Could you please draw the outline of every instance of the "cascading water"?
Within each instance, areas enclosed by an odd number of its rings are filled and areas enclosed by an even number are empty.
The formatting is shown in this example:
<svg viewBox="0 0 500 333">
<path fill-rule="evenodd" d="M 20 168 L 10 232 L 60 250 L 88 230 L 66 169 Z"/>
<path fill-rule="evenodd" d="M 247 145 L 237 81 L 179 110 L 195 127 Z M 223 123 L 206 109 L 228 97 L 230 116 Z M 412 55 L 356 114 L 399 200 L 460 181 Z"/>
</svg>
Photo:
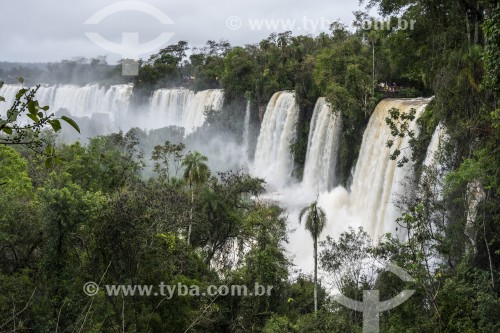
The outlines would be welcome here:
<svg viewBox="0 0 500 333">
<path fill-rule="evenodd" d="M 339 113 L 334 113 L 330 106 L 322 96 L 316 103 L 311 121 L 309 133 L 308 146 L 304 170 L 303 185 L 307 188 L 318 193 L 331 189 L 335 182 L 335 173 L 339 144 L 339 139 L 341 128 L 341 119 Z"/>
<path fill-rule="evenodd" d="M 12 105 L 12 104 L 15 99 L 16 93 L 23 87 L 20 85 L 16 85 L 4 84 L 2 88 L 0 88 L 0 96 L 4 97 L 5 101 L 1 102 L 0 103 L 0 114 L 1 116 L 5 116 L 7 111 Z"/>
<path fill-rule="evenodd" d="M 187 109 L 184 113 L 183 122 L 187 134 L 191 133 L 197 128 L 203 125 L 205 118 L 205 110 L 212 109 L 216 111 L 220 111 L 222 109 L 224 97 L 223 90 L 217 89 L 210 89 L 197 92 L 192 99 L 188 105 Z"/>
<path fill-rule="evenodd" d="M 442 146 L 449 138 L 447 134 L 444 126 L 440 123 L 436 128 L 434 132 L 428 147 L 425 158 L 422 164 L 427 167 L 433 167 L 441 169 L 440 161 L 442 157 Z"/>
<path fill-rule="evenodd" d="M 104 113 L 109 115 L 112 121 L 120 119 L 120 113 L 126 114 L 128 110 L 129 100 L 132 93 L 133 85 L 120 85 L 112 86 L 107 89 L 105 87 L 95 84 L 81 87 L 77 86 L 69 85 L 45 87 L 40 87 L 37 96 L 41 104 L 47 104 L 54 112 L 64 108 L 72 115 L 78 117 L 90 117 L 96 113 Z"/>
<path fill-rule="evenodd" d="M 328 235 L 336 238 L 349 227 L 362 227 L 375 240 L 387 231 L 397 235 L 395 219 L 401 216 L 393 201 L 407 190 L 403 181 L 412 174 L 412 166 L 409 162 L 403 167 L 397 167 L 396 162 L 389 159 L 391 151 L 386 145 L 387 140 L 393 139 L 390 129 L 385 120 L 388 115 L 388 110 L 394 107 L 407 114 L 412 107 L 417 110 L 415 117 L 419 117 L 430 99 L 388 99 L 380 102 L 374 111 L 365 130 L 359 156 L 357 161 L 351 191 L 339 186 L 330 190 L 324 185 L 321 193 L 321 185 L 331 181 L 332 173 L 321 173 L 320 168 L 315 174 L 311 169 L 305 170 L 303 183 L 298 186 L 294 186 L 281 190 L 279 194 L 272 197 L 282 203 L 287 209 L 292 229 L 298 230 L 290 235 L 290 244 L 301 244 L 300 248 L 294 245 L 288 248 L 297 266 L 308 271 L 312 268 L 311 256 L 312 240 L 310 235 L 298 221 L 298 212 L 317 198 L 319 206 L 325 210 L 327 217 L 327 224 L 322 234 L 322 239 Z M 338 155 L 333 137 L 338 135 L 338 121 L 327 117 L 327 110 L 319 111 L 326 105 L 321 105 L 325 101 L 318 101 L 316 112 L 312 120 L 308 146 L 307 159 L 314 159 L 317 166 L 322 164 L 325 150 L 331 149 L 333 155 Z M 409 138 L 396 140 L 392 149 L 409 147 Z M 412 121 L 409 129 L 416 131 L 416 121 Z M 316 186 L 306 186 L 306 183 L 316 184 Z M 326 147 L 326 143 L 331 144 L 331 148 Z M 319 144 L 323 139 L 325 143 Z M 321 116 L 326 118 L 321 121 Z M 318 186 L 320 191 L 318 196 Z"/>
<path fill-rule="evenodd" d="M 107 115 L 108 121 L 107 128 L 114 129 L 119 127 L 122 120 L 125 119 L 128 109 L 133 86 L 128 84 L 111 86 L 108 88 L 96 84 L 81 87 L 72 85 L 50 86 L 41 86 L 37 92 L 36 97 L 42 106 L 48 105 L 51 112 L 56 112 L 63 109 L 70 113 L 73 117 L 91 117 L 96 114 L 102 114 Z M 0 91 L 0 96 L 4 96 L 7 102 L 0 104 L 0 112 L 5 112 L 11 105 L 15 97 L 15 93 L 22 87 L 19 85 L 5 85 Z"/>
<path fill-rule="evenodd" d="M 394 221 L 399 217 L 400 213 L 394 204 L 395 198 L 404 193 L 404 179 L 412 173 L 412 163 L 408 163 L 403 167 L 397 167 L 397 163 L 389 158 L 391 150 L 386 147 L 386 141 L 394 139 L 385 119 L 388 115 L 388 109 L 397 108 L 402 112 L 409 113 L 412 108 L 416 109 L 415 120 L 421 115 L 429 101 L 428 99 L 387 99 L 380 102 L 377 106 L 364 133 L 362 144 L 355 171 L 351 191 L 351 209 L 361 215 L 363 228 L 375 239 L 387 232 L 395 233 L 396 227 Z M 407 136 L 403 139 L 395 140 L 393 149 L 409 148 L 409 137 Z M 412 121 L 409 129 L 416 132 L 416 121 Z"/>
<path fill-rule="evenodd" d="M 257 176 L 265 179 L 268 183 L 277 188 L 281 188 L 290 181 L 293 165 L 293 160 L 289 145 L 294 142 L 296 135 L 295 126 L 298 119 L 299 111 L 294 92 L 284 91 L 274 94 L 267 105 L 257 143 L 254 163 L 253 168 L 253 173 Z"/>
<path fill-rule="evenodd" d="M 444 154 L 443 147 L 445 143 L 449 140 L 449 137 L 444 126 L 440 122 L 437 126 L 434 132 L 428 147 L 425 158 L 422 164 L 422 171 L 419 182 L 420 191 L 425 191 L 423 189 L 431 190 L 435 193 L 441 193 L 444 179 L 447 171 L 443 163 Z M 434 188 L 429 189 L 428 186 L 432 186 Z"/>
<path fill-rule="evenodd" d="M 184 127 L 183 114 L 187 109 L 193 98 L 194 94 L 192 91 L 185 89 L 158 89 L 153 94 L 150 101 L 149 109 L 149 116 L 151 119 L 147 122 L 150 124 L 158 124 L 156 125 L 166 124 L 175 126 Z"/>
<path fill-rule="evenodd" d="M 129 84 L 111 86 L 108 88 L 95 84 L 83 86 L 68 85 L 46 86 L 41 86 L 36 95 L 40 105 L 48 105 L 52 113 L 62 110 L 69 112 L 71 116 L 79 118 L 87 117 L 100 123 L 105 122 L 105 124 L 97 124 L 106 132 L 124 130 L 136 126 L 147 129 L 155 129 L 172 125 L 186 128 L 186 133 L 190 133 L 202 125 L 205 119 L 204 113 L 206 109 L 221 110 L 223 102 L 223 91 L 218 89 L 206 90 L 195 93 L 186 89 L 158 89 L 153 94 L 145 111 L 130 112 L 129 107 L 130 98 L 132 94 L 133 85 Z M 0 96 L 4 96 L 7 102 L 0 103 L 0 114 L 5 114 L 15 98 L 17 91 L 21 89 L 21 85 L 4 85 L 0 90 Z"/>
<path fill-rule="evenodd" d="M 247 152 L 249 147 L 250 125 L 250 120 L 251 106 L 250 101 L 247 101 L 247 105 L 246 108 L 244 121 L 243 136 L 243 148 L 246 155 Z"/>
</svg>

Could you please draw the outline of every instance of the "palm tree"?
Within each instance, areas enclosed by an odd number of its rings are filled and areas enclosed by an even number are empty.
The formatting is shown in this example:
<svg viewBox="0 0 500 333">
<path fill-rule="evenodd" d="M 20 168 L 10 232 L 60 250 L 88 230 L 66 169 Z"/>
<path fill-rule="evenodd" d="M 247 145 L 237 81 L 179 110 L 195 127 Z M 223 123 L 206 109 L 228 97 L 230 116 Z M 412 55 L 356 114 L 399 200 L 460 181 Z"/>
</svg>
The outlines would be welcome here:
<svg viewBox="0 0 500 333">
<path fill-rule="evenodd" d="M 189 245 L 190 241 L 193 219 L 194 201 L 194 194 L 195 186 L 204 183 L 208 178 L 211 172 L 205 162 L 208 161 L 207 157 L 202 155 L 197 151 L 193 152 L 186 155 L 182 162 L 182 166 L 185 167 L 183 177 L 187 182 L 189 186 L 191 193 L 191 199 L 190 220 L 188 229 L 187 242 Z"/>
<path fill-rule="evenodd" d="M 299 223 L 301 223 L 304 216 L 305 216 L 305 228 L 310 232 L 313 239 L 314 245 L 314 311 L 317 312 L 317 248 L 318 238 L 323 230 L 325 226 L 326 222 L 326 215 L 323 209 L 317 206 L 317 201 L 315 201 L 306 207 L 301 210 L 299 216 Z"/>
</svg>

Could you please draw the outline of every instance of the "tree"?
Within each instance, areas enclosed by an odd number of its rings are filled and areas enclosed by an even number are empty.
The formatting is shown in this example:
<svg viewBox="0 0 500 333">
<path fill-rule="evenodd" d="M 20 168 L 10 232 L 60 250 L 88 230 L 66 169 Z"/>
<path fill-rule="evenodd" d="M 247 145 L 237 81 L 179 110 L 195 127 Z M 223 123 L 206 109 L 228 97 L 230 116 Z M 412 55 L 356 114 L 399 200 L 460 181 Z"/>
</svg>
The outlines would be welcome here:
<svg viewBox="0 0 500 333">
<path fill-rule="evenodd" d="M 372 277 L 368 274 L 375 270 L 374 263 L 376 258 L 371 254 L 372 244 L 371 240 L 368 234 L 360 227 L 356 230 L 350 226 L 347 232 L 343 232 L 337 240 L 327 235 L 326 241 L 321 243 L 322 250 L 320 256 L 320 260 L 323 270 L 330 274 L 332 286 L 344 294 L 351 296 L 357 300 L 360 296 L 359 290 L 372 288 Z"/>
<path fill-rule="evenodd" d="M 211 172 L 205 162 L 208 161 L 208 157 L 201 155 L 198 151 L 194 151 L 196 152 L 186 155 L 182 163 L 185 168 L 183 177 L 187 182 L 189 186 L 191 193 L 191 199 L 190 220 L 188 229 L 187 242 L 189 245 L 191 235 L 193 218 L 194 202 L 194 192 L 195 186 L 202 184 L 207 180 Z"/>
<path fill-rule="evenodd" d="M 173 177 L 177 177 L 177 173 L 180 169 L 182 158 L 182 152 L 186 146 L 182 143 L 178 144 L 172 143 L 168 140 L 162 145 L 158 145 L 154 147 L 151 159 L 155 161 L 154 166 L 154 172 L 157 173 L 161 181 L 169 183 L 171 175 L 170 172 L 170 164 L 172 163 L 174 168 L 174 172 L 175 172 Z"/>
<path fill-rule="evenodd" d="M 80 133 L 78 125 L 70 118 L 65 116 L 56 119 L 54 113 L 48 113 L 49 106 L 40 106 L 35 96 L 40 86 L 39 85 L 29 89 L 22 87 L 17 93 L 14 101 L 12 105 L 7 111 L 6 118 L 0 117 L 0 145 L 19 145 L 29 148 L 38 153 L 47 157 L 46 162 L 47 167 L 53 166 L 56 163 L 60 163 L 60 161 L 55 155 L 55 149 L 50 141 L 42 135 L 45 128 L 49 125 L 55 133 L 59 132 L 62 129 L 60 120 L 65 121 Z M 23 85 L 24 79 L 18 77 L 18 81 Z M 5 98 L 0 95 L 0 102 L 5 102 Z M 0 89 L 4 83 L 0 81 Z"/>
<path fill-rule="evenodd" d="M 310 232 L 313 239 L 314 245 L 314 309 L 317 313 L 317 252 L 318 238 L 323 230 L 326 224 L 326 215 L 323 209 L 317 206 L 317 201 L 315 201 L 306 207 L 301 210 L 299 216 L 299 223 L 301 223 L 304 216 L 305 216 L 305 228 Z"/>
</svg>

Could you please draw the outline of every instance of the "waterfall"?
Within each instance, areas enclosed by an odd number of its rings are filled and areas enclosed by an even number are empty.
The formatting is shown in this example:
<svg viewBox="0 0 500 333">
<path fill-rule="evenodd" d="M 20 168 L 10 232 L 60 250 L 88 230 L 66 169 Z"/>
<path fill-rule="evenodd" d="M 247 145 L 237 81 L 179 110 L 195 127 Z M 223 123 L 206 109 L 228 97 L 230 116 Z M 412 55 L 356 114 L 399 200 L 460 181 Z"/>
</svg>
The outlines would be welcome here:
<svg viewBox="0 0 500 333">
<path fill-rule="evenodd" d="M 397 167 L 396 162 L 389 159 L 390 152 L 396 149 L 409 148 L 409 136 L 403 139 L 395 140 L 385 120 L 388 115 L 388 109 L 396 108 L 403 112 L 409 113 L 411 108 L 416 108 L 415 120 L 420 116 L 429 100 L 420 98 L 421 99 L 390 99 L 382 100 L 377 106 L 371 117 L 364 133 L 361 147 L 354 174 L 350 198 L 351 211 L 358 216 L 364 229 L 375 239 L 387 232 L 395 233 L 396 229 L 395 221 L 400 215 L 394 201 L 399 196 L 405 192 L 404 182 L 406 177 L 412 174 L 412 163 L 408 163 L 403 167 Z M 386 142 L 391 139 L 395 141 L 392 150 L 386 147 Z M 417 131 L 416 120 L 410 123 L 410 130 Z"/>
<path fill-rule="evenodd" d="M 194 95 L 192 91 L 185 89 L 157 89 L 153 94 L 151 98 L 149 107 L 150 111 L 149 112 L 150 122 L 148 122 L 151 126 L 165 124 L 184 127 L 183 118 L 183 114 L 192 100 Z"/>
<path fill-rule="evenodd" d="M 341 128 L 341 119 L 339 113 L 334 113 L 330 106 L 322 96 L 316 103 L 310 125 L 308 144 L 303 181 L 304 186 L 314 192 L 319 193 L 331 189 L 335 182 L 335 173 L 339 144 L 339 139 Z"/>
<path fill-rule="evenodd" d="M 184 127 L 187 134 L 191 133 L 197 128 L 204 124 L 205 118 L 204 112 L 208 109 L 221 110 L 223 103 L 223 91 L 219 89 L 213 89 L 200 91 L 195 94 L 191 90 L 185 89 L 158 89 L 153 94 L 150 100 L 149 111 L 148 117 L 144 124 L 147 129 L 169 126 L 175 126 Z"/>
<path fill-rule="evenodd" d="M 128 110 L 129 102 L 133 86 L 128 84 L 111 86 L 106 88 L 97 84 L 92 84 L 81 87 L 73 85 L 49 86 L 42 86 L 37 90 L 36 98 L 42 106 L 48 105 L 50 108 L 50 112 L 56 112 L 63 109 L 70 113 L 73 117 L 91 117 L 96 114 L 106 114 L 111 123 L 106 125 L 111 128 L 117 128 L 122 120 L 124 120 Z M 0 104 L 0 112 L 5 112 L 6 109 L 11 106 L 15 98 L 15 93 L 22 87 L 19 85 L 5 85 L 0 91 L 0 96 L 4 96 L 7 102 Z"/>
<path fill-rule="evenodd" d="M 445 158 L 443 149 L 443 145 L 449 140 L 449 137 L 444 126 L 440 122 L 437 126 L 433 134 L 427 150 L 425 158 L 422 164 L 422 170 L 419 181 L 419 195 L 425 198 L 427 196 L 437 195 L 434 199 L 438 200 L 442 199 L 441 193 L 443 188 L 443 184 L 447 171 L 448 171 L 443 163 Z"/>
<path fill-rule="evenodd" d="M 442 156 L 442 152 L 441 150 L 443 145 L 449 138 L 443 125 L 440 122 L 437 126 L 434 132 L 428 147 L 424 161 L 423 160 L 423 165 L 427 167 L 434 167 L 441 168 L 440 163 Z"/>
<path fill-rule="evenodd" d="M 210 89 L 197 92 L 192 99 L 188 105 L 187 109 L 184 113 L 183 124 L 186 130 L 187 134 L 191 133 L 197 128 L 203 125 L 205 118 L 205 110 L 212 109 L 219 112 L 222 108 L 224 98 L 223 91 L 219 89 Z"/>
<path fill-rule="evenodd" d="M 72 115 L 76 117 L 90 117 L 96 113 L 107 113 L 113 121 L 120 118 L 119 113 L 127 114 L 129 101 L 132 91 L 133 85 L 121 85 L 111 86 L 107 89 L 103 86 L 94 84 L 81 87 L 72 85 L 41 87 L 37 95 L 41 104 L 47 104 L 54 112 L 64 108 Z"/>
<path fill-rule="evenodd" d="M 2 88 L 0 88 L 0 96 L 4 97 L 6 101 L 0 102 L 0 116 L 6 116 L 6 114 L 7 110 L 11 107 L 13 102 L 15 99 L 16 94 L 22 87 L 23 86 L 19 85 L 4 84 Z"/>
<path fill-rule="evenodd" d="M 194 93 L 187 89 L 159 89 L 154 91 L 146 108 L 135 112 L 129 111 L 129 104 L 133 88 L 132 84 L 114 85 L 107 88 L 96 83 L 84 86 L 68 85 L 41 86 L 36 95 L 41 106 L 49 105 L 51 113 L 63 110 L 69 112 L 71 116 L 79 118 L 87 117 L 98 123 L 94 127 L 105 128 L 105 132 L 114 131 L 121 129 L 126 130 L 135 126 L 147 129 L 155 129 L 172 125 L 186 128 L 186 133 L 190 133 L 202 125 L 205 119 L 204 113 L 206 109 L 221 110 L 223 102 L 223 91 L 218 89 L 205 90 Z M 14 101 L 16 92 L 20 89 L 22 85 L 4 85 L 0 90 L 0 96 L 5 97 L 6 102 L 0 103 L 0 114 L 4 114 Z"/>
<path fill-rule="evenodd" d="M 250 122 L 251 106 L 250 101 L 247 101 L 246 109 L 245 114 L 243 132 L 243 152 L 245 156 L 248 154 L 249 144 L 250 126 Z"/>
<path fill-rule="evenodd" d="M 285 185 L 290 180 L 293 166 L 293 158 L 290 149 L 290 144 L 294 142 L 296 135 L 296 123 L 298 119 L 299 111 L 294 92 L 283 91 L 274 94 L 267 105 L 257 143 L 254 164 L 254 172 L 256 176 L 263 178 L 270 184 L 276 187 L 280 188 Z"/>
</svg>

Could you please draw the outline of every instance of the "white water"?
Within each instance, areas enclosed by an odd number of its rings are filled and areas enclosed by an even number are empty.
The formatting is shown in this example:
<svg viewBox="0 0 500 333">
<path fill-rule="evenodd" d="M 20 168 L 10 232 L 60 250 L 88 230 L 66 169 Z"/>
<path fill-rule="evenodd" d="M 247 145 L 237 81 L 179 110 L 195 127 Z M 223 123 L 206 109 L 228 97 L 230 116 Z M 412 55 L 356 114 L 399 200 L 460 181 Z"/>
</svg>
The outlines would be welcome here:
<svg viewBox="0 0 500 333">
<path fill-rule="evenodd" d="M 374 240 L 388 232 L 396 233 L 397 226 L 394 222 L 401 214 L 395 206 L 395 199 L 405 192 L 404 184 L 405 178 L 411 175 L 413 166 L 411 162 L 406 163 L 404 167 L 398 167 L 396 162 L 389 159 L 390 153 L 396 149 L 405 150 L 410 160 L 411 156 L 408 136 L 401 140 L 394 140 L 393 148 L 389 149 L 385 146 L 388 140 L 394 139 L 385 120 L 388 115 L 388 109 L 396 108 L 403 112 L 409 113 L 411 108 L 416 108 L 415 120 L 421 115 L 429 101 L 428 99 L 387 99 L 380 102 L 373 113 L 365 131 L 353 179 L 350 197 L 351 211 L 357 215 L 363 227 Z M 412 121 L 409 129 L 417 132 L 416 121 Z"/>
<path fill-rule="evenodd" d="M 436 167 L 440 168 L 440 161 L 442 158 L 442 146 L 449 138 L 443 125 L 440 123 L 436 128 L 429 144 L 423 164 L 424 166 L 429 167 Z"/>
<path fill-rule="evenodd" d="M 180 126 L 186 128 L 186 133 L 190 133 L 202 125 L 205 119 L 204 113 L 206 109 L 221 110 L 223 102 L 223 91 L 215 89 L 202 91 L 195 93 L 186 89 L 159 89 L 154 92 L 145 110 L 130 110 L 130 99 L 134 85 L 128 84 L 111 86 L 107 88 L 96 84 L 83 86 L 67 85 L 41 86 L 36 95 L 40 105 L 50 107 L 50 112 L 65 110 L 75 117 L 88 117 L 101 122 L 105 120 L 106 124 L 98 124 L 108 132 L 121 130 L 127 130 L 135 126 L 148 130 L 171 126 Z M 21 89 L 21 85 L 4 85 L 0 90 L 0 96 L 5 97 L 6 102 L 0 103 L 0 114 L 4 114 L 14 101 L 16 92 Z"/>
<path fill-rule="evenodd" d="M 187 110 L 183 114 L 183 124 L 186 130 L 187 134 L 191 133 L 197 128 L 203 125 L 205 118 L 205 111 L 211 109 L 218 111 L 222 110 L 223 102 L 224 98 L 223 91 L 219 89 L 211 89 L 197 92 L 191 100 L 188 105 Z"/>
<path fill-rule="evenodd" d="M 290 183 L 293 165 L 293 160 L 289 145 L 294 142 L 296 135 L 296 124 L 299 113 L 298 106 L 296 102 L 294 92 L 283 91 L 274 94 L 268 104 L 266 109 L 257 143 L 253 168 L 254 175 L 265 179 L 267 183 L 276 188 L 282 188 L 285 184 Z"/>
<path fill-rule="evenodd" d="M 339 144 L 339 140 L 341 128 L 341 121 L 340 114 L 334 113 L 324 98 L 320 97 L 316 103 L 311 121 L 309 133 L 308 146 L 304 170 L 303 183 L 305 187 L 318 193 L 331 189 L 335 182 L 335 175 Z"/>
<path fill-rule="evenodd" d="M 247 105 L 246 108 L 244 121 L 243 136 L 243 144 L 244 154 L 247 155 L 248 153 L 249 146 L 250 126 L 250 122 L 251 106 L 250 101 L 247 101 Z"/>
<path fill-rule="evenodd" d="M 394 107 L 407 114 L 412 107 L 417 110 L 415 120 L 421 115 L 430 99 L 388 99 L 380 102 L 374 111 L 365 130 L 361 147 L 354 174 L 352 187 L 349 191 L 340 186 L 328 191 L 328 186 L 334 177 L 334 173 L 322 172 L 334 163 L 329 154 L 338 155 L 335 138 L 338 138 L 340 124 L 338 120 L 328 112 L 323 100 L 318 101 L 311 125 L 307 156 L 308 164 L 303 183 L 278 187 L 279 191 L 265 195 L 264 198 L 278 202 L 287 208 L 289 228 L 296 231 L 290 234 L 288 250 L 292 256 L 295 264 L 309 273 L 312 269 L 312 240 L 310 235 L 298 221 L 298 214 L 301 209 L 316 199 L 326 213 L 328 222 L 321 236 L 322 240 L 328 235 L 336 238 L 350 226 L 355 228 L 362 227 L 375 240 L 386 233 L 400 234 L 401 230 L 395 222 L 400 213 L 395 204 L 395 199 L 409 190 L 404 185 L 405 179 L 413 176 L 412 162 L 407 163 L 404 167 L 397 167 L 397 162 L 389 159 L 389 155 L 396 147 L 411 155 L 409 148 L 409 139 L 396 140 L 392 149 L 386 147 L 386 141 L 393 138 L 385 119 L 389 115 L 388 110 Z M 277 145 L 282 143 L 267 132 L 280 133 L 276 124 L 284 121 L 268 121 L 277 117 L 270 118 L 267 112 L 278 110 L 276 96 L 269 103 L 263 123 L 259 140 L 264 137 L 269 145 Z M 270 165 L 277 158 L 269 152 L 277 151 L 277 147 L 267 147 L 264 151 L 268 157 L 263 160 Z M 417 132 L 416 121 L 410 124 L 410 130 Z M 281 184 L 292 184 L 290 177 Z"/>
<path fill-rule="evenodd" d="M 91 117 L 97 114 L 102 118 L 108 119 L 106 127 L 110 130 L 119 128 L 126 119 L 129 106 L 129 102 L 132 92 L 133 85 L 115 85 L 108 88 L 94 84 L 81 87 L 73 85 L 42 86 L 37 90 L 36 98 L 41 106 L 49 106 L 49 112 L 56 112 L 61 110 L 65 110 L 75 117 Z M 6 103 L 0 103 L 0 113 L 4 113 L 7 108 L 11 106 L 15 98 L 15 93 L 22 87 L 19 85 L 5 85 L 0 91 L 0 95 L 5 97 Z"/>
<path fill-rule="evenodd" d="M 153 94 L 150 101 L 149 110 L 150 124 L 168 124 L 170 125 L 184 127 L 184 122 L 183 115 L 194 96 L 193 92 L 187 89 L 157 89 Z"/>
<path fill-rule="evenodd" d="M 15 99 L 16 93 L 21 89 L 21 85 L 10 85 L 6 84 L 1 88 L 0 89 L 0 96 L 4 97 L 5 101 L 4 102 L 0 102 L 0 116 L 5 116 L 7 111 L 12 105 Z"/>
</svg>

